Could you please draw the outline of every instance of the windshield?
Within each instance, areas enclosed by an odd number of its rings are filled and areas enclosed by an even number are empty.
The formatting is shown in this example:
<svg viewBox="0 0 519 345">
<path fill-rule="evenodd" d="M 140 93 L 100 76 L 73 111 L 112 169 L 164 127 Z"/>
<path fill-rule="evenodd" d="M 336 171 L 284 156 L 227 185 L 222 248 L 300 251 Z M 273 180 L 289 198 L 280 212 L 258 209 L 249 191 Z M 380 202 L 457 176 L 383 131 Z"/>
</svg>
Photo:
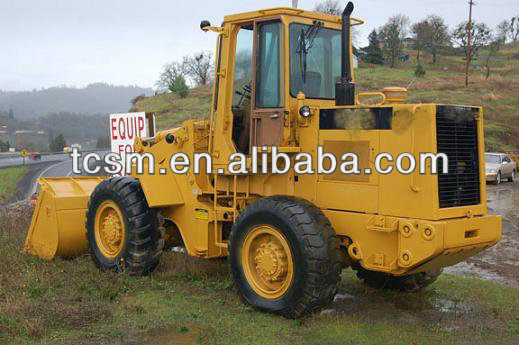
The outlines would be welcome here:
<svg viewBox="0 0 519 345">
<path fill-rule="evenodd" d="M 485 157 L 485 162 L 488 163 L 500 164 L 500 159 L 499 155 L 494 155 L 486 154 Z"/>
<path fill-rule="evenodd" d="M 317 22 L 313 25 L 297 24 L 290 24 L 290 58 L 291 78 L 290 87 L 291 95 L 295 97 L 301 90 L 307 98 L 335 99 L 335 83 L 340 80 L 341 56 L 341 31 L 322 27 L 322 23 Z"/>
</svg>

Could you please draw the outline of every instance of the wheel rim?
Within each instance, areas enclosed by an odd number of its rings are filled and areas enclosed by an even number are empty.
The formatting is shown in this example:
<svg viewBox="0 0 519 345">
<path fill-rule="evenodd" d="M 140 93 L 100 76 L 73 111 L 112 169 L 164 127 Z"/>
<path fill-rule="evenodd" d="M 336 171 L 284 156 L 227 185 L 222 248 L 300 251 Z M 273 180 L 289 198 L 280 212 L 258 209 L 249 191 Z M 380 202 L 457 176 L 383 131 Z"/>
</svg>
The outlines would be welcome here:
<svg viewBox="0 0 519 345">
<path fill-rule="evenodd" d="M 287 240 L 279 230 L 273 227 L 266 225 L 261 225 L 252 229 L 247 235 L 244 241 L 243 249 L 241 255 L 242 265 L 247 280 L 254 291 L 263 298 L 270 299 L 276 299 L 280 297 L 287 291 L 291 284 L 293 277 L 293 256 Z"/>
<path fill-rule="evenodd" d="M 111 200 L 106 200 L 98 208 L 96 213 L 95 230 L 95 240 L 100 251 L 106 258 L 115 258 L 120 254 L 124 246 L 126 234 L 126 227 L 122 213 L 116 203 Z"/>
</svg>

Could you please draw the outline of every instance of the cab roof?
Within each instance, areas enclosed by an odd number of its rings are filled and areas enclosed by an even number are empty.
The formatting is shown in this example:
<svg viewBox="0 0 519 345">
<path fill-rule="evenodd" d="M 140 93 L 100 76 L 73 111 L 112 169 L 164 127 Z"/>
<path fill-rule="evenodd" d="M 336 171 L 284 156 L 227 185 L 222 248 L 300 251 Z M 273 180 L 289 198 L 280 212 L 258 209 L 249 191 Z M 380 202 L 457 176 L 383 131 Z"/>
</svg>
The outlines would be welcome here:
<svg viewBox="0 0 519 345">
<path fill-rule="evenodd" d="M 224 23 L 236 22 L 238 21 L 251 20 L 267 16 L 282 15 L 296 16 L 299 17 L 319 20 L 334 23 L 342 23 L 342 18 L 339 16 L 332 15 L 319 12 L 309 11 L 297 8 L 287 7 L 278 7 L 274 8 L 253 11 L 224 16 Z M 356 18 L 350 17 L 352 27 L 353 26 L 365 23 L 361 20 Z"/>
</svg>

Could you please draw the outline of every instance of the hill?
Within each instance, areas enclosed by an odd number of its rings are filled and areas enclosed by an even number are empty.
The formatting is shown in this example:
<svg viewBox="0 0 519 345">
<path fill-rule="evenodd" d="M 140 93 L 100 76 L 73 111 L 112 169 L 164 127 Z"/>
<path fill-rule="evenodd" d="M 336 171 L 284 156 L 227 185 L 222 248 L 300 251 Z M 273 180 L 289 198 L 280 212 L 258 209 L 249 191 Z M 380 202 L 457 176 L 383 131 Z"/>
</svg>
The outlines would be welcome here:
<svg viewBox="0 0 519 345">
<path fill-rule="evenodd" d="M 356 71 L 356 82 L 358 91 L 377 91 L 386 86 L 402 86 L 408 88 L 408 101 L 420 103 L 444 103 L 483 106 L 485 113 L 485 133 L 486 149 L 499 151 L 519 147 L 519 44 L 505 46 L 491 63 L 491 74 L 489 79 L 485 79 L 485 72 L 481 61 L 486 54 L 485 50 L 480 51 L 480 60 L 474 61 L 471 71 L 469 87 L 464 87 L 464 62 L 462 57 L 454 55 L 440 56 L 436 65 L 430 63 L 431 57 L 421 52 L 421 63 L 427 72 L 423 78 L 414 77 L 414 72 L 417 64 L 415 51 L 407 50 L 411 57 L 410 61 L 399 64 L 395 69 L 386 66 L 361 64 Z M 131 110 L 155 112 L 158 129 L 164 129 L 179 125 L 183 120 L 191 118 L 205 118 L 209 115 L 212 88 L 208 86 L 192 89 L 188 97 L 182 99 L 171 93 L 139 99 Z"/>
<path fill-rule="evenodd" d="M 51 113 L 67 112 L 85 114 L 97 114 L 102 113 L 106 114 L 111 112 L 126 111 L 130 105 L 133 98 L 141 94 L 149 95 L 153 95 L 153 90 L 149 88 L 143 88 L 136 86 L 116 86 L 103 83 L 95 83 L 83 88 L 59 87 L 53 87 L 45 89 L 29 91 L 0 91 L 0 112 L 7 112 L 12 108 L 16 119 L 31 119 Z"/>
<path fill-rule="evenodd" d="M 129 111 L 139 111 L 154 112 L 156 116 L 156 124 L 158 130 L 162 130 L 177 126 L 184 120 L 198 118 L 204 118 L 208 117 L 211 108 L 212 92 L 212 85 L 205 85 L 191 89 L 189 95 L 185 98 L 181 98 L 173 93 L 164 93 L 156 96 L 140 98 Z"/>
</svg>

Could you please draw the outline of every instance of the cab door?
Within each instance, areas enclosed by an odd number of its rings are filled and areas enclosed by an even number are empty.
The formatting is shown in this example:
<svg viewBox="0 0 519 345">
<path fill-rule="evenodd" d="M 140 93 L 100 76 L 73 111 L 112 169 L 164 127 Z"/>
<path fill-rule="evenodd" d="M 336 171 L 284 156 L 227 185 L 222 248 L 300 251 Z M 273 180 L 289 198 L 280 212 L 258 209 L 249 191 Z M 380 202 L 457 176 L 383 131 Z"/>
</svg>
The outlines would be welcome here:
<svg viewBox="0 0 519 345">
<path fill-rule="evenodd" d="M 252 99 L 252 107 L 250 133 L 250 147 L 255 146 L 277 146 L 283 144 L 284 134 L 284 97 L 283 92 L 284 88 L 283 57 L 283 28 L 282 23 L 278 20 L 270 20 L 268 21 L 256 21 L 254 24 L 255 39 L 254 46 L 254 65 Z"/>
</svg>

